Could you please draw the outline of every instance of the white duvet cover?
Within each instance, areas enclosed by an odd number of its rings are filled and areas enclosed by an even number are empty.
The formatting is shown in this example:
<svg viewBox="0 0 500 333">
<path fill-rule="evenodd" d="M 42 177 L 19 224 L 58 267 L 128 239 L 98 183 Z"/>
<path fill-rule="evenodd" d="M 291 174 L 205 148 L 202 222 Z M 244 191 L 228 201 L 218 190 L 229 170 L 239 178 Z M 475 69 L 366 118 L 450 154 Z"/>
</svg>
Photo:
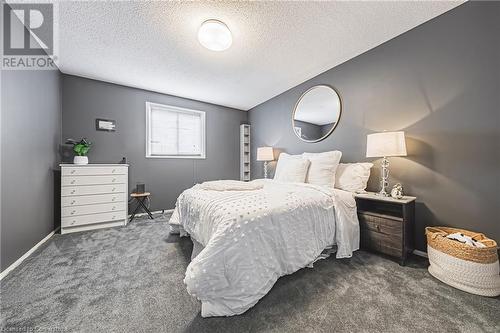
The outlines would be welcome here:
<svg viewBox="0 0 500 333">
<path fill-rule="evenodd" d="M 250 191 L 221 191 L 207 190 L 198 184 L 183 192 L 178 199 L 175 210 L 169 223 L 174 226 L 180 225 L 181 232 L 186 231 L 202 248 L 199 254 L 193 258 L 187 269 L 184 281 L 188 292 L 202 302 L 202 316 L 229 316 L 243 313 L 257 303 L 260 298 L 267 294 L 279 277 L 295 272 L 313 262 L 326 247 L 337 244 L 337 258 L 351 257 L 353 252 L 359 248 L 359 226 L 356 210 L 356 205 L 352 193 L 303 183 L 280 183 L 270 180 L 256 180 L 255 182 L 264 184 L 262 188 Z"/>
</svg>

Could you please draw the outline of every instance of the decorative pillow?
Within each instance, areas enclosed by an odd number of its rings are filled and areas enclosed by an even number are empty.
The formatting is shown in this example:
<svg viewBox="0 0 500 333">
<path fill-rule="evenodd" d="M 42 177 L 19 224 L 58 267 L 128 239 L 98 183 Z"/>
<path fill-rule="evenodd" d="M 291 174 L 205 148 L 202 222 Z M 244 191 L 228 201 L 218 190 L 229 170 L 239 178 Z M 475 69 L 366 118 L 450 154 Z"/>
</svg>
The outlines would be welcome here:
<svg viewBox="0 0 500 333">
<path fill-rule="evenodd" d="M 335 177 L 336 171 L 340 161 L 342 154 L 340 151 L 328 151 L 330 152 L 316 153 L 303 153 L 302 156 L 304 159 L 308 159 L 311 163 L 306 178 L 306 182 L 311 184 L 324 186 L 333 187 L 335 183 Z"/>
<path fill-rule="evenodd" d="M 336 188 L 352 192 L 361 192 L 366 189 L 368 180 L 370 175 L 370 170 L 373 165 L 372 163 L 340 163 L 337 169 L 335 186 Z"/>
<path fill-rule="evenodd" d="M 274 180 L 282 182 L 291 182 L 304 183 L 310 163 L 310 161 L 306 159 L 302 159 L 300 155 L 291 155 L 284 153 L 280 153 L 278 160 Z"/>
</svg>

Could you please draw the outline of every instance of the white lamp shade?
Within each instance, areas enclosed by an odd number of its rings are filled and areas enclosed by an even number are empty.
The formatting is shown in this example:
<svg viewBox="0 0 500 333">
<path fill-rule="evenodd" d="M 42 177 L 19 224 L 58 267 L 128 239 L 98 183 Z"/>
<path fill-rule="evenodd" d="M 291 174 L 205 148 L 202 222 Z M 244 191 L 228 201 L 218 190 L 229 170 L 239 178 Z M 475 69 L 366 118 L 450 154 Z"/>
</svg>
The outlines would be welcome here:
<svg viewBox="0 0 500 333">
<path fill-rule="evenodd" d="M 367 144 L 366 157 L 380 157 L 401 156 L 405 156 L 407 155 L 404 131 L 398 131 L 396 132 L 388 132 L 376 133 L 367 135 Z"/>
<path fill-rule="evenodd" d="M 273 161 L 274 159 L 273 147 L 259 147 L 257 150 L 257 161 Z"/>
</svg>

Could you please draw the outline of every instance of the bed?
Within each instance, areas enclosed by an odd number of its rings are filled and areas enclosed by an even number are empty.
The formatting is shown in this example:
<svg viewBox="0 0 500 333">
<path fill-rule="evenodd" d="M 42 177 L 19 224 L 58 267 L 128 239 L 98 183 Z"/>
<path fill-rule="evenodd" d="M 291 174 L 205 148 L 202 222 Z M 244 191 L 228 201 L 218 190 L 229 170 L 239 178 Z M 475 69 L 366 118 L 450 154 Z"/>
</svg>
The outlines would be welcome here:
<svg viewBox="0 0 500 333">
<path fill-rule="evenodd" d="M 355 200 L 351 192 L 313 184 L 282 182 L 262 179 L 246 183 L 234 181 L 219 181 L 203 183 L 186 190 L 180 195 L 170 221 L 171 231 L 190 236 L 194 244 L 192 260 L 187 268 L 184 280 L 188 293 L 201 301 L 202 317 L 238 315 L 244 312 L 256 304 L 272 287 L 279 277 L 292 273 L 313 263 L 324 250 L 335 246 L 337 258 L 349 258 L 359 246 L 359 225 L 357 217 Z"/>
</svg>

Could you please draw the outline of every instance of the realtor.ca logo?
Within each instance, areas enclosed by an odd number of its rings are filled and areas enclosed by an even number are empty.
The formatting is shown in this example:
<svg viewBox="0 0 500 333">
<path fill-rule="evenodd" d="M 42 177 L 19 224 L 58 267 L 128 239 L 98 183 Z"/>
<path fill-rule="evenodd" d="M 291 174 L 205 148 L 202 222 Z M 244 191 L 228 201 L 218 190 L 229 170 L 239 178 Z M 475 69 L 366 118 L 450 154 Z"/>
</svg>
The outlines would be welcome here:
<svg viewBox="0 0 500 333">
<path fill-rule="evenodd" d="M 54 6 L 50 3 L 3 3 L 3 46 L 2 69 L 55 69 L 54 59 Z"/>
</svg>

